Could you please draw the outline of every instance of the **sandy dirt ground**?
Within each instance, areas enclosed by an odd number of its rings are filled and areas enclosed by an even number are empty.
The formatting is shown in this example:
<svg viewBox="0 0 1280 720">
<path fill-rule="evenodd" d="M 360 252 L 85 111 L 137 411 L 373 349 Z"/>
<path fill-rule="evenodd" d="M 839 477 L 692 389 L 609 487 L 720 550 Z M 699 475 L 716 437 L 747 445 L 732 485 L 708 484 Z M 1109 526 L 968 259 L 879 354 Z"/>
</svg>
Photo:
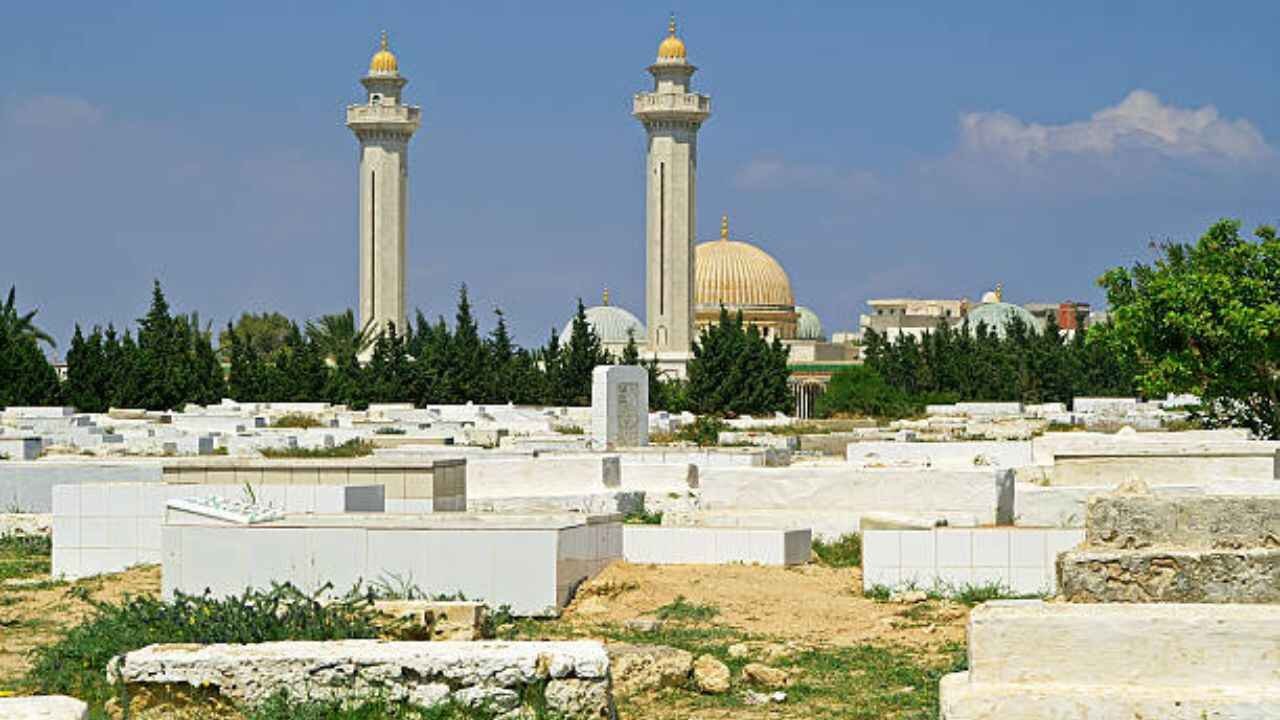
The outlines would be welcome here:
<svg viewBox="0 0 1280 720">
<path fill-rule="evenodd" d="M 582 587 L 565 614 L 565 621 L 580 623 L 620 623 L 633 618 L 651 616 L 654 610 L 682 596 L 689 602 L 714 605 L 720 611 L 708 624 L 735 628 L 750 633 L 808 645 L 848 645 L 875 642 L 914 647 L 927 647 L 949 642 L 962 642 L 969 609 L 954 603 L 935 603 L 926 617 L 904 617 L 905 605 L 877 602 L 861 596 L 861 570 L 830 568 L 814 564 L 786 568 L 753 566 L 660 566 L 617 563 Z"/>
<path fill-rule="evenodd" d="M 91 605 L 78 597 L 72 588 L 83 588 L 91 598 L 99 601 L 118 602 L 126 596 L 158 595 L 160 591 L 160 567 L 145 565 L 120 574 L 102 576 L 73 583 L 42 581 L 30 578 L 0 583 L 0 687 L 11 687 L 29 667 L 28 654 L 32 648 L 55 641 L 68 628 L 76 624 L 93 610 Z"/>
</svg>

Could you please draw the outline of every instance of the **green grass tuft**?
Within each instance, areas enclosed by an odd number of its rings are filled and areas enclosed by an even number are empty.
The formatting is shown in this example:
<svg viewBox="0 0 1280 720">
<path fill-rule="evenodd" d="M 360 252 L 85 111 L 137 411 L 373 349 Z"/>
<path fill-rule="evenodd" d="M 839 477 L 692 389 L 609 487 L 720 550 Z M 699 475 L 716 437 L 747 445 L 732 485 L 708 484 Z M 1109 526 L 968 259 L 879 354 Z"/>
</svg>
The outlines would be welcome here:
<svg viewBox="0 0 1280 720">
<path fill-rule="evenodd" d="M 687 601 L 683 595 L 676 597 L 673 601 L 656 609 L 654 613 L 658 619 L 666 621 L 686 622 L 693 623 L 705 622 L 718 615 L 720 611 L 715 605 L 694 603 Z"/>
<path fill-rule="evenodd" d="M 51 538 L 43 535 L 11 534 L 0 538 L 0 580 L 46 575 L 51 572 Z"/>
<path fill-rule="evenodd" d="M 71 589 L 94 607 L 94 613 L 56 643 L 38 648 L 33 652 L 33 665 L 23 682 L 24 688 L 34 694 L 67 694 L 87 702 L 98 709 L 114 693 L 107 684 L 104 670 L 111 657 L 156 643 L 253 643 L 290 640 L 333 640 L 378 637 L 376 614 L 367 598 L 353 594 L 321 605 L 317 596 L 309 596 L 286 584 L 264 591 L 247 591 L 242 595 L 220 599 L 179 594 L 170 602 L 148 597 L 129 598 L 119 604 L 96 602 L 79 586 Z"/>
</svg>

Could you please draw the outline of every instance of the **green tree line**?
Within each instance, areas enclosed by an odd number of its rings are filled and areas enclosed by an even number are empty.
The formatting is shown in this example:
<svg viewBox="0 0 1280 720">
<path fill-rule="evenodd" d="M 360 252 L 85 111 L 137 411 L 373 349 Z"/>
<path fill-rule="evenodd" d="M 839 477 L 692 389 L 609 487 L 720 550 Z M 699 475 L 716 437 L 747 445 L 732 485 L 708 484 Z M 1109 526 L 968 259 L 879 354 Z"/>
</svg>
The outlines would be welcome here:
<svg viewBox="0 0 1280 720">
<path fill-rule="evenodd" d="M 202 326 L 198 314 L 173 314 L 158 281 L 153 285 L 150 309 L 133 330 L 94 326 L 87 333 L 77 324 L 67 355 L 67 378 L 62 384 L 38 344 L 53 342 L 33 325 L 34 312 L 18 316 L 12 290 L 0 321 L 0 406 L 66 403 L 86 412 L 102 412 L 111 407 L 174 409 L 189 403 L 213 404 L 225 397 L 244 402 L 327 402 L 361 408 L 371 403 L 411 402 L 417 405 L 462 403 L 552 405 L 590 405 L 593 368 L 619 362 L 648 368 L 652 408 L 722 414 L 764 413 L 790 408 L 784 347 L 764 341 L 756 330 L 726 313 L 699 337 L 687 382 L 664 377 L 654 362 L 643 360 L 634 337 L 616 359 L 607 351 L 589 323 L 580 299 L 566 342 L 553 330 L 545 346 L 526 350 L 513 341 L 504 314 L 496 309 L 493 330 L 482 335 L 465 286 L 461 288 L 452 324 L 440 317 L 430 322 L 420 311 L 406 328 L 388 327 L 379 334 L 358 326 L 351 311 L 321 317 L 302 326 L 277 313 L 245 314 L 220 332 L 216 350 L 211 327 Z"/>
</svg>

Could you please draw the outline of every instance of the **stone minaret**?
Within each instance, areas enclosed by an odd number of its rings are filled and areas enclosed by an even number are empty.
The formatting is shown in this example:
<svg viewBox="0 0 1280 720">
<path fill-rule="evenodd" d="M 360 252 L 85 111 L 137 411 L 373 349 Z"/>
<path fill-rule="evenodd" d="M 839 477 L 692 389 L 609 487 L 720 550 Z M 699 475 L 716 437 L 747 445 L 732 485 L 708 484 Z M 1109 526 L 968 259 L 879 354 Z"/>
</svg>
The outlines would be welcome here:
<svg viewBox="0 0 1280 720">
<path fill-rule="evenodd" d="M 646 322 L 648 329 L 648 350 L 663 366 L 683 374 L 683 365 L 690 356 L 695 333 L 694 299 L 695 259 L 696 140 L 699 127 L 710 115 L 710 98 L 690 91 L 690 80 L 697 68 L 687 62 L 685 44 L 676 35 L 675 19 L 671 19 L 668 36 L 661 42 L 656 62 L 647 69 L 654 78 L 654 90 L 635 95 L 633 114 L 644 126 L 648 134 L 646 212 L 647 269 Z"/>
<path fill-rule="evenodd" d="M 373 56 L 368 73 L 361 81 L 367 91 L 367 103 L 347 108 L 347 125 L 354 133 L 360 144 L 359 177 L 359 318 L 362 326 L 371 326 L 375 332 L 381 332 L 392 321 L 401 332 L 405 325 L 405 265 L 408 168 L 407 145 L 420 124 L 421 108 L 401 104 L 401 93 L 408 80 L 399 74 L 397 58 L 389 51 L 384 31 L 380 50 Z"/>
</svg>

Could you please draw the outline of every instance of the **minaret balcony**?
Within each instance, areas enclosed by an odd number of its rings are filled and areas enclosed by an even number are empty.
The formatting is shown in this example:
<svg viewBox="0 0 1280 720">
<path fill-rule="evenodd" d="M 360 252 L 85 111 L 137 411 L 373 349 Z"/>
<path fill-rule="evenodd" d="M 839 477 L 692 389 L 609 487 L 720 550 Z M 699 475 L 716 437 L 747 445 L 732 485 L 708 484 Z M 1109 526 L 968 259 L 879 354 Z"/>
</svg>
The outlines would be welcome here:
<svg viewBox="0 0 1280 720">
<path fill-rule="evenodd" d="M 707 95 L 692 93 L 641 93 L 634 96 L 633 115 L 642 121 L 659 120 L 684 120 L 703 121 L 711 114 L 710 99 Z"/>
<path fill-rule="evenodd" d="M 382 125 L 387 127 L 411 125 L 415 128 L 421 123 L 421 108 L 416 106 L 396 105 L 352 105 L 347 107 L 346 120 L 348 126 L 368 127 L 372 130 Z"/>
</svg>

